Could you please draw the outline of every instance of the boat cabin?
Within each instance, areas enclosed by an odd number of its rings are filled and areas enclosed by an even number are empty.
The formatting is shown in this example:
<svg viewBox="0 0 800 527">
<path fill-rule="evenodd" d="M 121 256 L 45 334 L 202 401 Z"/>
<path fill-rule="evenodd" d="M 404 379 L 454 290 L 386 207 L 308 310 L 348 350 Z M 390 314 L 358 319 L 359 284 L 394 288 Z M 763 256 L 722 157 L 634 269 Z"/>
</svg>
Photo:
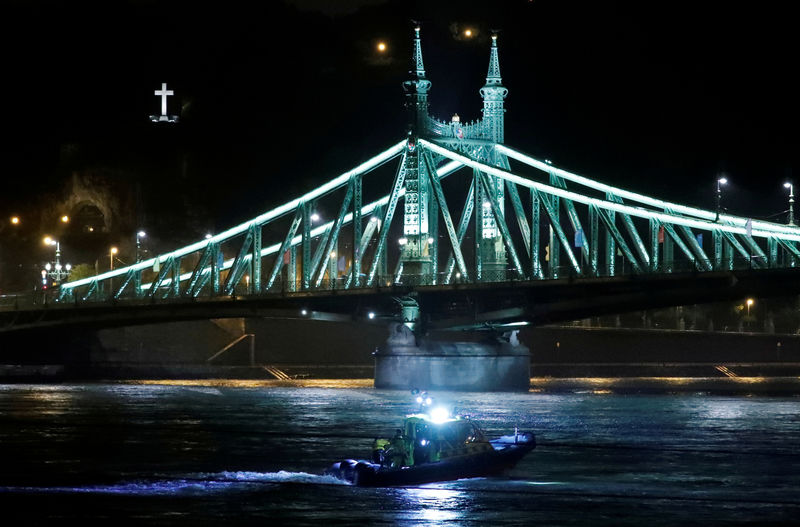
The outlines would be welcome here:
<svg viewBox="0 0 800 527">
<path fill-rule="evenodd" d="M 491 445 L 477 424 L 471 420 L 458 417 L 441 420 L 432 420 L 428 414 L 414 414 L 405 418 L 402 431 L 406 446 L 406 465 L 410 466 L 437 461 L 449 458 L 471 455 L 492 449 Z"/>
</svg>

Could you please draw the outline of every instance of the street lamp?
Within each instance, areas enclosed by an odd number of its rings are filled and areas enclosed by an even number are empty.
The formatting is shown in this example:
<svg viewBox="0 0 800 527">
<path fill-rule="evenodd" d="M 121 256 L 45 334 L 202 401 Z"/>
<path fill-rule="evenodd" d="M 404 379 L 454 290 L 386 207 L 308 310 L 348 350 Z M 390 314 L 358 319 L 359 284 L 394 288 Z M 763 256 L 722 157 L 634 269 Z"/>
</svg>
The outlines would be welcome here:
<svg viewBox="0 0 800 527">
<path fill-rule="evenodd" d="M 794 201 L 793 188 L 793 184 L 790 182 L 786 182 L 783 186 L 789 189 L 789 206 L 788 221 L 788 225 L 794 226 L 793 215 L 793 205 Z"/>
<path fill-rule="evenodd" d="M 746 299 L 747 315 L 749 318 L 750 314 L 750 309 L 753 304 L 754 304 L 754 300 L 755 299 L 750 298 Z"/>
<path fill-rule="evenodd" d="M 110 267 L 110 271 L 113 271 L 113 261 L 114 257 L 118 252 L 117 247 L 111 247 L 109 251 Z M 114 281 L 113 277 L 109 279 L 109 288 L 112 294 L 114 294 Z"/>
<path fill-rule="evenodd" d="M 716 216 L 715 221 L 717 222 L 719 221 L 721 206 L 721 186 L 726 185 L 728 181 L 725 177 L 721 177 L 717 179 L 716 204 Z"/>
<path fill-rule="evenodd" d="M 137 264 L 140 260 L 140 239 L 145 237 L 146 233 L 143 231 L 138 231 L 136 234 L 136 262 Z"/>
<path fill-rule="evenodd" d="M 45 268 L 42 272 L 43 285 L 46 285 L 46 277 L 49 276 L 55 283 L 55 285 L 59 285 L 61 281 L 68 277 L 71 270 L 71 265 L 69 264 L 62 266 L 60 259 L 60 243 L 47 235 L 43 240 L 45 245 L 56 247 L 55 260 L 53 263 L 46 263 Z"/>
</svg>

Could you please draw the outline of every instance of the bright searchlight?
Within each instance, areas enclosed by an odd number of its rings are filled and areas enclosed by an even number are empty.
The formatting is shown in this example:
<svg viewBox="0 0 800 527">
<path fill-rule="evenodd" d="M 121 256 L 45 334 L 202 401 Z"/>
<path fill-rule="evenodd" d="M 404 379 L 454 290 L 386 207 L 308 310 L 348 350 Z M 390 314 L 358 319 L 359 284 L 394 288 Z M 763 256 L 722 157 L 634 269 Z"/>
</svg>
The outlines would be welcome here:
<svg viewBox="0 0 800 527">
<path fill-rule="evenodd" d="M 432 422 L 437 424 L 446 422 L 450 417 L 450 413 L 447 408 L 443 407 L 437 407 L 432 409 L 430 413 L 430 418 Z"/>
</svg>

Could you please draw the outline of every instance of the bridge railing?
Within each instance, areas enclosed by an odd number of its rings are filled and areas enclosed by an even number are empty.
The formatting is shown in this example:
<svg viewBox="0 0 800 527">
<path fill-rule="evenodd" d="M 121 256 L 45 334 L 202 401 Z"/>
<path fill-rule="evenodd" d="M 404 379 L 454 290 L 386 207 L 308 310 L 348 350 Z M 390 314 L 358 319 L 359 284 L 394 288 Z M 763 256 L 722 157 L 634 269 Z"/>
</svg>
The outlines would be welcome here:
<svg viewBox="0 0 800 527">
<path fill-rule="evenodd" d="M 448 285 L 455 286 L 467 286 L 479 283 L 492 283 L 530 280 L 519 275 L 513 267 L 505 270 L 483 270 L 480 279 L 453 274 L 448 281 L 448 272 L 424 275 L 377 275 L 372 286 L 367 286 L 365 280 L 361 280 L 359 288 L 354 286 L 347 275 L 339 275 L 334 280 L 326 279 L 309 289 L 303 289 L 301 280 L 290 280 L 280 275 L 270 287 L 263 290 L 262 295 L 290 295 L 296 292 L 318 292 L 366 289 L 400 288 Z M 193 299 L 185 296 L 178 298 L 168 296 L 171 286 L 161 286 L 165 296 L 159 294 L 144 298 L 114 298 L 110 292 L 101 289 L 100 293 L 87 298 L 75 296 L 68 299 L 60 298 L 58 287 L 48 290 L 4 295 L 0 296 L 0 311 L 26 311 L 45 308 L 71 307 L 85 305 L 134 303 L 139 304 L 173 303 Z M 571 265 L 561 265 L 550 270 L 548 275 L 536 281 L 581 278 L 585 279 L 614 277 L 620 279 L 644 275 L 665 274 L 681 274 L 705 271 L 711 262 L 680 260 L 661 262 L 657 268 L 637 271 L 620 259 L 613 269 L 604 264 L 591 271 L 585 261 L 579 275 Z M 785 268 L 787 262 L 765 262 L 763 266 L 758 255 L 749 258 L 736 256 L 726 261 L 724 267 L 716 271 L 740 271 L 769 268 Z M 230 293 L 218 294 L 217 298 L 237 298 L 258 296 L 249 291 L 248 285 L 242 281 Z"/>
</svg>

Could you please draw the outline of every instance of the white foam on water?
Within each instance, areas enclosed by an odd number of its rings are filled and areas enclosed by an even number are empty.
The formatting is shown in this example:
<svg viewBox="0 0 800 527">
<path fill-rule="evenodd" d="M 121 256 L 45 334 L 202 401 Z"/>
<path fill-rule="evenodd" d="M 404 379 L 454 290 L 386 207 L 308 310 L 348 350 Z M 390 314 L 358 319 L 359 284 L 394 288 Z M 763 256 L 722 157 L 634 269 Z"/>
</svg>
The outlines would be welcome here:
<svg viewBox="0 0 800 527">
<path fill-rule="evenodd" d="M 295 483 L 318 484 L 349 485 L 349 483 L 328 475 L 319 475 L 302 472 L 291 472 L 282 470 L 277 472 L 269 472 L 265 473 L 240 471 L 236 472 L 225 472 L 209 475 L 212 479 L 216 477 L 220 479 L 227 480 L 282 483 Z"/>
<path fill-rule="evenodd" d="M 274 472 L 224 471 L 226 472 L 190 475 L 183 478 L 126 482 L 110 485 L 92 485 L 72 487 L 0 487 L 0 493 L 75 493 L 119 495 L 191 495 L 222 491 L 251 484 L 302 484 L 325 485 L 351 485 L 332 476 L 310 474 L 305 472 L 296 472 L 282 471 Z"/>
</svg>

